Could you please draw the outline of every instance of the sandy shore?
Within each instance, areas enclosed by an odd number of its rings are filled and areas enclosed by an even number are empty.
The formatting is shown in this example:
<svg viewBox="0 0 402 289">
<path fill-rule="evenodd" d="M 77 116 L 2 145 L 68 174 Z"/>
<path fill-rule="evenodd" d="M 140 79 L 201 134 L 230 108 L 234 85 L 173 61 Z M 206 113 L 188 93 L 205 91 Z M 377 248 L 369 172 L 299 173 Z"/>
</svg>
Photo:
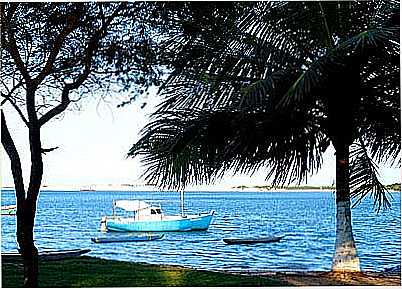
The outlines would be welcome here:
<svg viewBox="0 0 402 289">
<path fill-rule="evenodd" d="M 291 286 L 401 286 L 401 278 L 400 274 L 390 274 L 369 272 L 349 273 L 319 272 L 259 272 L 253 273 L 249 272 L 247 273 L 237 273 L 242 275 L 263 276 L 269 277 L 275 280 L 286 282 Z"/>
</svg>

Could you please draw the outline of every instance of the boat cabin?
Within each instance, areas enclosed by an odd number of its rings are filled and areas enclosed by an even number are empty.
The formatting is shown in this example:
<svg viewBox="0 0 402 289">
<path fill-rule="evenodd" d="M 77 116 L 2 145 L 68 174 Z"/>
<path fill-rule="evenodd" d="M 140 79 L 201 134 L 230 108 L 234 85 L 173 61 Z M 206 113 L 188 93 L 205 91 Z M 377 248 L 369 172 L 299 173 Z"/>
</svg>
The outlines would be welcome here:
<svg viewBox="0 0 402 289">
<path fill-rule="evenodd" d="M 134 200 L 119 200 L 113 202 L 113 215 L 115 215 L 115 208 L 120 208 L 126 211 L 133 212 L 134 214 L 134 219 L 138 221 L 139 220 L 160 220 L 164 217 L 164 213 L 162 211 L 161 207 L 152 206 L 144 201 Z"/>
<path fill-rule="evenodd" d="M 136 211 L 135 214 L 135 220 L 161 220 L 163 217 L 163 213 L 160 207 L 149 207 L 144 209 Z"/>
</svg>

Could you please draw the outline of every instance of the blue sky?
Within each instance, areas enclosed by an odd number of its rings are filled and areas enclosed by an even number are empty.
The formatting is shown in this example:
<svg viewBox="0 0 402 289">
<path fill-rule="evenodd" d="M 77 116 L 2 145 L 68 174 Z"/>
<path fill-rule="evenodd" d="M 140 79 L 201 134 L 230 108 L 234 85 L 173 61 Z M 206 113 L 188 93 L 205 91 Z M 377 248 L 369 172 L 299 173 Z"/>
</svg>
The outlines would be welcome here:
<svg viewBox="0 0 402 289">
<path fill-rule="evenodd" d="M 147 122 L 147 117 L 153 110 L 158 99 L 150 96 L 144 109 L 140 108 L 145 99 L 140 99 L 132 104 L 117 109 L 115 103 L 110 104 L 93 100 L 84 100 L 81 111 L 67 111 L 61 119 L 52 121 L 43 127 L 42 136 L 43 147 L 48 148 L 57 146 L 60 148 L 44 155 L 44 173 L 43 184 L 54 186 L 66 185 L 70 186 L 103 185 L 111 184 L 116 185 L 129 183 L 134 184 L 143 183 L 140 177 L 144 169 L 141 165 L 139 159 L 126 159 L 126 154 L 131 145 L 138 139 L 140 130 Z M 10 108 L 5 107 L 7 121 L 20 153 L 23 165 L 25 185 L 27 186 L 29 162 L 29 155 L 26 130 Z M 309 178 L 308 184 L 315 185 L 333 185 L 335 172 L 334 151 L 331 147 L 325 154 L 322 169 L 315 175 Z M 230 187 L 238 185 L 266 185 L 264 169 L 252 176 L 227 174 L 215 187 Z M 400 182 L 401 172 L 399 168 L 391 168 L 381 167 L 381 177 L 385 184 Z M 2 186 L 9 186 L 13 185 L 8 157 L 2 149 Z"/>
</svg>

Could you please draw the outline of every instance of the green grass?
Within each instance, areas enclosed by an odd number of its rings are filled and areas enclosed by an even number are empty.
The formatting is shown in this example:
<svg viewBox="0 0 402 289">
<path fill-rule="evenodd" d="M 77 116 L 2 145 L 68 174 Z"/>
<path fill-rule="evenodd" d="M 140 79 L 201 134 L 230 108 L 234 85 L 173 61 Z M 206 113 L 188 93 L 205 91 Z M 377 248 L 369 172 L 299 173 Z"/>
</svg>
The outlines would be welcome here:
<svg viewBox="0 0 402 289">
<path fill-rule="evenodd" d="M 286 286 L 288 285 L 271 279 L 267 277 L 253 276 L 247 276 L 196 270 L 172 266 L 164 266 L 106 260 L 89 257 L 79 257 L 58 261 L 40 261 L 39 266 L 39 287 L 148 287 L 152 286 L 161 287 L 173 286 L 190 287 L 206 287 L 211 286 L 215 287 L 230 286 Z M 22 265 L 15 263 L 2 263 L 2 287 L 23 287 Z"/>
</svg>

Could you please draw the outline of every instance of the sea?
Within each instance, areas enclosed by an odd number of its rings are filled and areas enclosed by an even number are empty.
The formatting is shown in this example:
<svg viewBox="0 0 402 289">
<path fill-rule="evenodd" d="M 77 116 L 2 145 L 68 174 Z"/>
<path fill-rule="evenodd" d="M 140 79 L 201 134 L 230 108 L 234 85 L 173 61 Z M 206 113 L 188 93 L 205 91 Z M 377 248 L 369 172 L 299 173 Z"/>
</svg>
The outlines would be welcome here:
<svg viewBox="0 0 402 289">
<path fill-rule="evenodd" d="M 113 243 L 93 243 L 90 238 L 130 234 L 134 233 L 105 233 L 100 231 L 100 220 L 102 216 L 112 214 L 112 200 L 127 199 L 145 200 L 155 204 L 160 204 L 166 214 L 180 214 L 180 196 L 179 192 L 77 191 L 41 191 L 38 200 L 34 234 L 35 243 L 39 250 L 91 249 L 87 255 L 106 259 L 181 266 L 216 271 L 224 270 L 233 271 L 330 271 L 335 243 L 335 197 L 333 192 L 293 192 L 289 191 L 273 192 L 185 192 L 185 206 L 187 214 L 215 211 L 213 222 L 207 231 L 199 232 L 166 232 L 162 240 L 141 242 Z M 359 205 L 352 209 L 352 226 L 362 270 L 379 272 L 401 264 L 401 200 L 399 192 L 390 193 L 391 209 L 376 212 L 372 199 L 367 198 Z M 17 252 L 15 216 L 1 216 L 1 252 Z M 284 236 L 280 242 L 245 245 L 228 245 L 223 242 L 222 238 L 255 237 L 266 236 Z M 1 205 L 15 204 L 15 196 L 13 190 L 1 190 Z"/>
</svg>

